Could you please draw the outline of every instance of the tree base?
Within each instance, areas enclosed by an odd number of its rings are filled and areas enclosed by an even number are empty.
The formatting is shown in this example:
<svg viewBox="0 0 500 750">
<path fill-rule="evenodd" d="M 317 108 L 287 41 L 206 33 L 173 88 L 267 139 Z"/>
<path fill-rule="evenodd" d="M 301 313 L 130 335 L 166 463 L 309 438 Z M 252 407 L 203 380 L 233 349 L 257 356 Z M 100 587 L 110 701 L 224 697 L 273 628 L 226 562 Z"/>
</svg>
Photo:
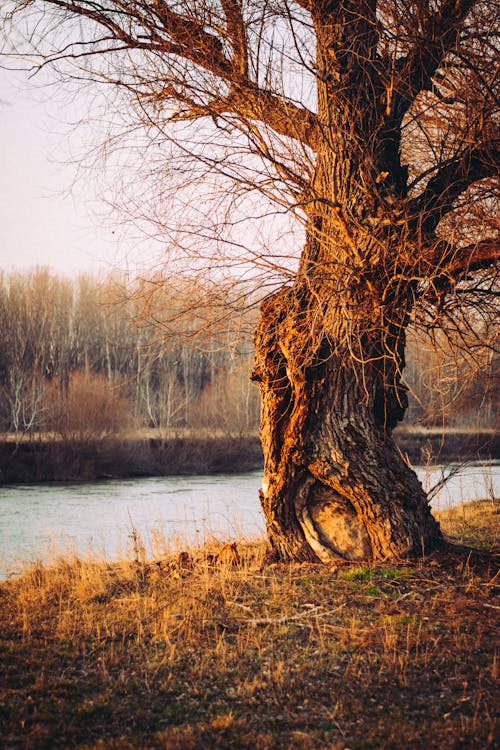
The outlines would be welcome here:
<svg viewBox="0 0 500 750">
<path fill-rule="evenodd" d="M 301 330 L 300 321 L 304 318 L 299 299 L 292 289 L 285 288 L 263 302 L 261 323 L 256 335 L 256 365 L 253 378 L 260 382 L 262 400 L 261 435 L 265 464 L 261 499 L 271 545 L 280 560 L 312 560 L 328 562 L 340 557 L 348 560 L 398 559 L 419 555 L 435 547 L 442 540 L 439 525 L 431 515 L 427 497 L 416 475 L 400 453 L 391 435 L 392 428 L 404 414 L 406 393 L 394 371 L 386 386 L 387 371 L 377 366 L 354 363 L 350 351 L 332 345 L 330 338 L 318 347 L 317 361 L 304 363 L 302 353 L 309 343 L 310 331 Z"/>
</svg>

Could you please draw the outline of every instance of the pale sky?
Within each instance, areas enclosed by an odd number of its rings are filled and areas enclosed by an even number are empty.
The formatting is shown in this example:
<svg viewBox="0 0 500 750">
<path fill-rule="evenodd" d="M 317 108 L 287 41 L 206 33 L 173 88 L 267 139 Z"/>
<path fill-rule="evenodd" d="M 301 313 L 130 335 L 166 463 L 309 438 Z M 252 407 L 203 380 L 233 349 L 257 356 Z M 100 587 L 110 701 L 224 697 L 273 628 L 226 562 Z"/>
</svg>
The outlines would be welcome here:
<svg viewBox="0 0 500 750">
<path fill-rule="evenodd" d="M 76 169 L 74 165 L 64 163 L 70 129 L 67 124 L 75 118 L 75 105 L 66 100 L 56 101 L 50 89 L 31 92 L 25 75 L 0 69 L 0 271 L 22 270 L 39 265 L 47 265 L 57 272 L 67 275 L 73 275 L 81 271 L 97 271 L 103 268 L 123 267 L 126 250 L 119 243 L 112 226 L 113 216 L 105 224 L 99 216 L 105 209 L 104 203 L 98 199 L 91 182 L 80 181 L 73 187 Z"/>
<path fill-rule="evenodd" d="M 72 277 L 81 272 L 100 273 L 118 270 L 146 274 L 163 263 L 170 235 L 138 218 L 125 223 L 121 214 L 112 212 L 106 199 L 113 203 L 113 195 L 100 195 L 99 190 L 106 191 L 106 177 L 98 188 L 99 160 L 92 173 L 80 168 L 86 150 L 106 140 L 106 125 L 99 117 L 100 109 L 83 89 L 75 99 L 55 84 L 34 86 L 23 72 L 0 69 L 0 272 L 23 271 L 39 266 L 47 266 L 56 273 Z M 286 273 L 290 263 L 288 255 L 291 241 L 289 216 L 276 216 L 269 222 L 260 221 L 261 206 L 250 204 L 250 215 L 257 219 L 241 226 L 241 237 L 236 233 L 236 241 L 256 248 L 277 247 L 284 243 L 283 266 Z M 132 191 L 137 154 L 123 147 L 119 169 L 130 170 Z M 167 218 L 177 220 L 176 205 L 165 210 Z M 246 263 L 239 258 L 236 244 L 237 268 L 245 274 Z M 193 201 L 194 192 L 183 194 L 183 201 Z M 118 181 L 108 183 L 108 189 L 121 189 Z M 190 221 L 200 220 L 198 215 L 187 211 Z M 141 202 L 139 190 L 139 211 L 148 211 Z M 201 217 L 206 206 L 202 203 L 199 208 Z M 269 270 L 264 262 L 262 274 Z M 265 214 L 269 207 L 265 204 L 262 210 Z M 124 196 L 118 193 L 117 202 Z M 250 259 L 248 268 L 253 269 Z"/>
</svg>

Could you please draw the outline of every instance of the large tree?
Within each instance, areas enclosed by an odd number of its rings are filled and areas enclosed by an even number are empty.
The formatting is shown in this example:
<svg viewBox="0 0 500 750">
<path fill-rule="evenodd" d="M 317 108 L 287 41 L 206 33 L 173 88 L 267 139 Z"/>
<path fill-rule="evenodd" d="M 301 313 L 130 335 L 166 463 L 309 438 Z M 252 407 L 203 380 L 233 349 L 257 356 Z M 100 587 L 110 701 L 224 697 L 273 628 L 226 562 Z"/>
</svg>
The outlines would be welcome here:
<svg viewBox="0 0 500 750">
<path fill-rule="evenodd" d="M 240 195 L 255 192 L 303 225 L 304 246 L 295 266 L 281 244 L 269 249 L 251 247 L 244 259 L 235 251 L 240 236 L 236 233 L 222 263 L 286 270 L 289 279 L 264 299 L 255 338 L 256 359 L 253 377 L 260 384 L 262 403 L 261 433 L 265 462 L 261 499 L 271 545 L 280 559 L 385 558 L 419 553 L 440 541 L 440 531 L 419 481 L 393 442 L 392 430 L 404 416 L 407 400 L 403 377 L 406 330 L 411 323 L 434 327 L 444 322 L 457 333 L 485 331 L 484 317 L 493 309 L 498 252 L 494 220 L 494 181 L 499 163 L 498 77 L 494 69 L 498 52 L 496 4 L 474 0 L 236 0 L 149 0 L 145 2 L 66 0 L 15 0 L 6 4 L 19 36 L 24 22 L 35 66 L 51 64 L 66 76 L 101 81 L 124 92 L 136 115 L 156 131 L 155 139 L 171 140 L 192 166 L 191 180 L 204 182 L 211 173 L 233 191 L 233 228 L 241 218 Z M 203 251 L 198 252 L 197 268 L 203 267 Z M 193 186 L 193 201 L 203 194 Z"/>
</svg>

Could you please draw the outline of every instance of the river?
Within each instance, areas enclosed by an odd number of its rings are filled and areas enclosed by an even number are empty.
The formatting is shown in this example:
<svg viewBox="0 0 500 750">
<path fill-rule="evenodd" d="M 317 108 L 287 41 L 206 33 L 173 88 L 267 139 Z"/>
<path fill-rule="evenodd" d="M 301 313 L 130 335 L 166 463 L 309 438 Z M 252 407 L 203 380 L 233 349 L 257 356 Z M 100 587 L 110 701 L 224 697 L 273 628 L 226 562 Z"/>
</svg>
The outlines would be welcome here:
<svg viewBox="0 0 500 750">
<path fill-rule="evenodd" d="M 50 484 L 5 486 L 0 488 L 0 578 L 5 578 L 25 561 L 37 559 L 46 560 L 58 555 L 75 552 L 86 557 L 95 556 L 110 560 L 131 554 L 131 531 L 137 531 L 145 547 L 147 556 L 156 555 L 191 544 L 200 544 L 209 539 L 252 538 L 264 534 L 264 520 L 257 496 L 262 473 L 257 471 L 239 475 L 224 475 L 148 478 L 65 485 Z M 433 508 L 441 509 L 472 500 L 500 496 L 500 463 L 466 465 L 452 475 L 431 501 Z M 428 491 L 449 471 L 449 467 L 417 468 L 417 474 Z"/>
</svg>

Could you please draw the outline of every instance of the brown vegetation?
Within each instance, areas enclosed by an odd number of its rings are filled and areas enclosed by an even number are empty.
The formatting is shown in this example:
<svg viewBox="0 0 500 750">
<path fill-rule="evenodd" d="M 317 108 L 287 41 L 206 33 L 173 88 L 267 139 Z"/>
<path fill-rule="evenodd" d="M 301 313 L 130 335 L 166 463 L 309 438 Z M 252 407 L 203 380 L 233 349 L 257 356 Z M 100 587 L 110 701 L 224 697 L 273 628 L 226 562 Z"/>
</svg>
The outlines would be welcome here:
<svg viewBox="0 0 500 750">
<path fill-rule="evenodd" d="M 498 676 L 496 629 L 499 608 L 496 546 L 498 542 L 498 508 L 490 502 L 461 507 L 439 515 L 445 533 L 482 549 L 481 553 L 458 547 L 420 560 L 398 564 L 268 564 L 264 542 L 186 550 L 155 560 L 105 564 L 97 560 L 61 559 L 51 566 L 35 565 L 25 570 L 21 576 L 0 584 L 0 737 L 4 748 L 43 748 L 197 750 L 228 748 L 319 750 L 399 750 L 403 747 L 426 750 L 494 749 L 497 736 Z"/>
<path fill-rule="evenodd" d="M 216 433 L 212 430 L 177 430 L 170 435 L 159 436 L 157 430 L 148 430 L 119 439 L 115 437 L 102 440 L 66 441 L 55 438 L 53 434 L 36 434 L 32 436 L 5 436 L 0 441 L 0 484 L 27 483 L 53 481 L 89 481 L 97 479 L 225 473 L 239 473 L 262 468 L 263 462 L 262 449 L 257 434 L 227 434 L 223 431 Z M 500 436 L 493 430 L 470 431 L 466 430 L 407 429 L 399 427 L 394 436 L 404 454 L 415 465 L 500 459 Z"/>
<path fill-rule="evenodd" d="M 336 0 L 145 0 L 141 2 L 70 0 L 11 0 L 3 13 L 17 61 L 23 53 L 33 70 L 51 70 L 81 90 L 82 81 L 98 83 L 108 92 L 109 134 L 105 151 L 114 175 L 124 171 L 131 184 L 124 200 L 130 215 L 164 238 L 171 280 L 192 272 L 200 279 L 204 310 L 210 308 L 209 328 L 237 304 L 250 279 L 255 289 L 268 286 L 255 336 L 256 358 L 253 377 L 260 387 L 264 477 L 261 496 L 270 541 L 281 560 L 333 561 L 337 556 L 364 557 L 369 547 L 373 559 L 396 559 L 431 548 L 443 541 L 418 478 L 398 450 L 391 433 L 409 407 L 403 378 L 407 333 L 415 325 L 436 345 L 436 330 L 472 355 L 488 353 L 497 333 L 499 248 L 495 207 L 499 161 L 497 5 L 481 0 Z M 142 142 L 143 180 L 130 167 L 114 126 L 129 134 L 128 144 Z M 232 280 L 228 295 L 219 295 L 215 280 L 223 275 Z M 176 295 L 190 315 L 197 300 Z M 165 327 L 184 318 L 176 307 Z M 153 289 L 164 282 L 160 273 L 150 281 Z M 207 318 L 200 318 L 194 328 L 207 329 Z M 269 241 L 260 241 L 270 224 Z"/>
<path fill-rule="evenodd" d="M 18 443 L 0 442 L 0 484 L 54 481 L 89 481 L 97 479 L 200 474 L 237 473 L 262 468 L 262 450 L 257 436 L 229 435 L 201 437 L 192 434 L 187 437 L 132 439 L 81 442 L 77 441 L 66 442 L 54 440 L 31 440 Z"/>
<path fill-rule="evenodd" d="M 45 431 L 57 433 L 66 440 L 87 440 L 122 434 L 132 426 L 154 429 L 161 438 L 179 429 L 209 429 L 231 435 L 258 430 L 258 390 L 249 380 L 251 361 L 250 313 L 245 309 L 245 302 L 217 327 L 193 339 L 188 330 L 201 315 L 193 313 L 192 318 L 178 324 L 165 340 L 160 324 L 161 318 L 173 314 L 173 289 L 164 285 L 149 304 L 146 318 L 143 299 L 130 299 L 137 282 L 111 276 L 99 280 L 83 276 L 74 281 L 62 279 L 44 268 L 29 273 L 0 276 L 0 430 L 20 436 Z M 186 283 L 175 287 L 176 293 L 188 295 L 193 286 Z M 225 292 L 221 282 L 220 295 Z"/>
<path fill-rule="evenodd" d="M 129 404 L 117 387 L 113 388 L 106 379 L 87 370 L 83 372 L 77 371 L 71 373 L 66 388 L 62 390 L 56 377 L 46 389 L 46 396 L 44 400 L 45 422 L 48 431 L 61 438 L 63 442 L 71 444 L 77 443 L 80 447 L 88 443 L 98 443 L 106 438 L 118 436 L 125 433 L 130 429 L 131 417 Z"/>
</svg>

